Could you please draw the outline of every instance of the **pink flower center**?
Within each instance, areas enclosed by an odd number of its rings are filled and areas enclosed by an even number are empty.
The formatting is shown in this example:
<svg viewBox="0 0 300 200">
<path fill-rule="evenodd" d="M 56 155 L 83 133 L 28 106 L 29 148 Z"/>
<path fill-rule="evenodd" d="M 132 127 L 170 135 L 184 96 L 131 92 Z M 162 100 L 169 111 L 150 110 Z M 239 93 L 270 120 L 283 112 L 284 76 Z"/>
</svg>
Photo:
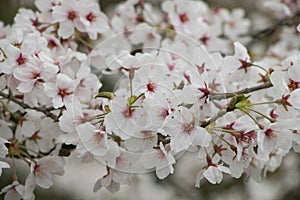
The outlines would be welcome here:
<svg viewBox="0 0 300 200">
<path fill-rule="evenodd" d="M 89 13 L 86 17 L 86 19 L 91 22 L 92 22 L 96 21 L 96 17 L 93 13 Z"/>
<path fill-rule="evenodd" d="M 164 120 L 169 114 L 169 113 L 168 109 L 163 109 L 160 111 L 160 115 Z"/>
<path fill-rule="evenodd" d="M 247 73 L 248 66 L 249 67 L 253 64 L 250 63 L 246 60 L 239 59 L 241 60 L 239 60 L 241 64 L 241 66 L 237 69 L 244 69 L 245 73 Z"/>
<path fill-rule="evenodd" d="M 297 82 L 290 79 L 290 82 L 288 86 L 289 90 L 292 91 L 297 89 L 300 88 L 300 82 Z"/>
<path fill-rule="evenodd" d="M 153 82 L 149 82 L 147 85 L 147 90 L 150 92 L 154 92 L 156 88 L 156 84 Z"/>
<path fill-rule="evenodd" d="M 187 124 L 183 124 L 183 131 L 186 133 L 190 134 L 194 128 L 194 127 L 193 123 L 189 123 Z"/>
<path fill-rule="evenodd" d="M 54 40 L 50 39 L 49 41 L 48 39 L 48 47 L 51 49 L 58 46 Z"/>
<path fill-rule="evenodd" d="M 40 77 L 40 72 L 32 72 L 31 80 L 32 79 L 36 79 Z"/>
<path fill-rule="evenodd" d="M 67 92 L 69 91 L 65 88 L 60 88 L 58 92 L 58 95 L 62 97 L 63 98 L 68 95 L 73 94 L 71 92 Z"/>
<path fill-rule="evenodd" d="M 22 55 L 22 54 L 23 53 L 19 54 L 19 56 L 16 60 L 16 62 L 19 64 L 17 65 L 22 65 L 26 63 L 27 62 L 27 58 Z"/>
<path fill-rule="evenodd" d="M 201 37 L 200 40 L 206 47 L 210 38 L 207 36 L 205 35 Z"/>
<path fill-rule="evenodd" d="M 96 132 L 95 135 L 95 137 L 94 137 L 97 144 L 99 144 L 102 140 L 104 136 L 99 132 Z"/>
<path fill-rule="evenodd" d="M 268 138 L 272 138 L 276 137 L 276 135 L 273 130 L 269 128 L 269 130 L 268 128 L 265 132 L 265 134 Z"/>
<path fill-rule="evenodd" d="M 68 11 L 68 15 L 67 18 L 72 21 L 77 17 L 77 13 L 74 11 L 70 11 L 69 13 Z"/>
<path fill-rule="evenodd" d="M 188 21 L 189 21 L 189 19 L 186 13 L 182 13 L 184 14 L 180 14 L 179 17 L 181 22 L 184 23 Z"/>
<path fill-rule="evenodd" d="M 152 41 L 156 38 L 155 37 L 152 33 L 148 33 L 147 35 L 147 39 L 150 41 Z"/>
<path fill-rule="evenodd" d="M 127 107 L 123 112 L 123 114 L 125 118 L 129 118 L 132 117 L 134 111 L 135 110 L 129 107 Z"/>
<path fill-rule="evenodd" d="M 175 69 L 175 65 L 173 64 L 167 64 L 169 70 L 172 71 Z"/>
</svg>

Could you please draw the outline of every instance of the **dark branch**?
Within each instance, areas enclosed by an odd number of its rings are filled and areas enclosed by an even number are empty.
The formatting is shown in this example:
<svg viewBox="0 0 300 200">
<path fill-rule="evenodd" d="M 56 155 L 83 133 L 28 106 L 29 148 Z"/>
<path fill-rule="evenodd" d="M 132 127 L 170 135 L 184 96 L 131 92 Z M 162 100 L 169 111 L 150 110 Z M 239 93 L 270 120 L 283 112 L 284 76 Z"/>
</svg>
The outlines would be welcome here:
<svg viewBox="0 0 300 200">
<path fill-rule="evenodd" d="M 54 110 L 54 108 L 50 108 L 36 107 L 32 107 L 19 100 L 14 97 L 4 93 L 0 91 L 0 96 L 17 104 L 23 108 L 25 109 L 29 109 L 36 110 L 36 111 L 44 113 L 46 116 L 51 118 L 55 121 L 58 121 L 58 117 L 54 114 L 50 112 L 53 110 Z"/>
<path fill-rule="evenodd" d="M 294 16 L 284 18 L 273 25 L 265 29 L 246 35 L 243 36 L 250 36 L 252 39 L 248 44 L 247 46 L 251 45 L 252 43 L 256 41 L 270 36 L 274 33 L 280 28 L 284 26 L 295 26 L 299 24 L 300 22 L 300 10 L 293 15 Z"/>
<path fill-rule="evenodd" d="M 269 88 L 273 86 L 271 82 L 268 82 L 266 83 L 249 88 L 246 88 L 236 92 L 230 93 L 219 93 L 211 94 L 209 97 L 210 100 L 219 100 L 231 98 L 237 95 L 246 94 L 260 90 Z"/>
</svg>

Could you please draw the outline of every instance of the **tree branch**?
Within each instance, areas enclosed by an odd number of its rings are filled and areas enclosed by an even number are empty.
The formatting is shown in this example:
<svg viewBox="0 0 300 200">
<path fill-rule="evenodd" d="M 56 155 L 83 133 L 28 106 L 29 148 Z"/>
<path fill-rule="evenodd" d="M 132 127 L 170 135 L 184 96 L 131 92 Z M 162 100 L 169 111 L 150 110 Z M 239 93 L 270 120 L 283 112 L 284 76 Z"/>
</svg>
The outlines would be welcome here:
<svg viewBox="0 0 300 200">
<path fill-rule="evenodd" d="M 54 121 L 58 121 L 58 117 L 54 114 L 50 112 L 53 110 L 54 110 L 54 108 L 50 108 L 36 107 L 32 107 L 19 100 L 14 97 L 4 93 L 0 91 L 0 96 L 17 104 L 23 108 L 26 109 L 30 109 L 35 110 L 44 114 L 48 117 L 52 118 Z"/>
<path fill-rule="evenodd" d="M 214 93 L 209 96 L 209 99 L 212 100 L 218 100 L 227 99 L 233 97 L 237 95 L 246 94 L 260 90 L 269 88 L 273 86 L 271 82 L 269 80 L 269 82 L 249 88 L 246 88 L 236 92 L 230 93 Z"/>
<path fill-rule="evenodd" d="M 295 26 L 299 24 L 300 22 L 300 10 L 293 15 L 294 16 L 284 18 L 273 25 L 269 27 L 264 29 L 257 32 L 252 33 L 244 36 L 250 36 L 252 39 L 248 44 L 247 46 L 251 45 L 252 43 L 256 41 L 270 36 L 280 28 L 280 27 L 285 26 Z"/>
</svg>

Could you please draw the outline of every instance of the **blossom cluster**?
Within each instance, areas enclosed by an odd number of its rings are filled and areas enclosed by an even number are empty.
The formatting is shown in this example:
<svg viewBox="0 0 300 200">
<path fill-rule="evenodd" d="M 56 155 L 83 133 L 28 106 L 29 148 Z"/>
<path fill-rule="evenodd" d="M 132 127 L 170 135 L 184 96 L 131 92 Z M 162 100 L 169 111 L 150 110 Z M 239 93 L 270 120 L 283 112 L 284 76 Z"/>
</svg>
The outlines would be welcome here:
<svg viewBox="0 0 300 200">
<path fill-rule="evenodd" d="M 196 186 L 200 188 L 200 181 L 204 178 L 213 184 L 221 183 L 224 173 L 238 179 L 244 173 L 258 181 L 267 171 L 273 171 L 280 166 L 282 158 L 292 149 L 300 153 L 300 69 L 299 38 L 295 23 L 292 27 L 282 27 L 278 41 L 268 47 L 262 56 L 252 57 L 257 52 L 249 52 L 246 46 L 251 43 L 253 35 L 249 34 L 252 22 L 246 17 L 243 9 L 210 8 L 205 2 L 185 0 L 164 1 L 159 9 L 141 0 L 129 0 L 117 6 L 109 16 L 102 12 L 96 0 L 35 0 L 37 11 L 21 8 L 10 26 L 0 25 L 0 94 L 1 98 L 0 133 L 0 158 L 0 176 L 3 168 L 13 168 L 13 183 L 2 189 L 1 194 L 5 193 L 7 199 L 17 198 L 34 199 L 35 187 L 48 188 L 53 184 L 52 175 L 62 175 L 64 171 L 63 150 L 65 146 L 72 146 L 83 162 L 97 161 L 107 167 L 107 174 L 95 183 L 94 192 L 105 186 L 111 192 L 119 191 L 120 184 L 128 184 L 133 174 L 155 171 L 158 178 L 163 179 L 174 172 L 176 161 L 186 151 L 195 152 L 195 159 L 200 159 L 203 165 L 194 177 Z M 31 168 L 24 184 L 20 183 L 15 168 L 14 159 L 20 159 Z M 113 92 L 102 90 L 101 76 L 120 75 Z M 274 7 L 284 9 L 287 18 L 300 11 L 286 3 L 273 3 L 265 1 Z"/>
</svg>

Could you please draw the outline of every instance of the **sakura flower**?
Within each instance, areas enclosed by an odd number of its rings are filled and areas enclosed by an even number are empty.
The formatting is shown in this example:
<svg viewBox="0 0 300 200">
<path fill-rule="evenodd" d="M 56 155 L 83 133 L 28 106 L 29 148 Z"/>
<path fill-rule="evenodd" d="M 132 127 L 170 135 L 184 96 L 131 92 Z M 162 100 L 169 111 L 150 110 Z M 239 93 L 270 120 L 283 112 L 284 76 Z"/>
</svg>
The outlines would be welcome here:
<svg viewBox="0 0 300 200">
<path fill-rule="evenodd" d="M 184 107 L 180 107 L 179 111 L 177 111 L 174 115 L 172 120 L 168 121 L 168 123 L 165 128 L 164 127 L 166 133 L 171 136 L 171 141 L 170 146 L 172 150 L 176 153 L 180 152 L 181 151 L 186 150 L 192 145 L 198 145 L 204 147 L 208 147 L 211 139 L 211 135 L 203 128 L 199 126 L 196 125 L 192 113 L 188 109 Z M 169 125 L 171 122 L 174 125 Z"/>
<path fill-rule="evenodd" d="M 245 14 L 244 10 L 240 9 L 234 9 L 231 13 L 231 15 L 226 19 L 225 20 L 224 29 L 224 33 L 230 37 L 230 39 L 234 40 L 238 38 L 239 38 L 240 35 L 245 34 L 247 33 L 250 27 L 250 21 L 245 18 Z"/>
<path fill-rule="evenodd" d="M 170 150 L 168 146 L 165 148 L 163 144 L 161 142 L 159 146 L 161 148 L 157 149 L 154 149 L 151 151 L 144 153 L 143 158 L 142 156 L 141 161 L 144 167 L 147 169 L 155 168 L 156 170 L 156 174 L 159 179 L 163 179 L 167 177 L 169 174 L 173 174 L 174 170 L 173 166 L 171 166 L 175 163 L 175 159 L 174 156 L 170 153 L 169 149 Z"/>
<path fill-rule="evenodd" d="M 77 127 L 77 131 L 79 135 L 80 140 L 82 144 L 86 150 L 93 154 L 97 156 L 101 156 L 106 154 L 108 151 L 109 145 L 108 147 L 107 140 L 107 134 L 103 131 L 97 130 L 95 126 L 94 126 L 89 123 L 85 123 L 78 126 Z"/>
<path fill-rule="evenodd" d="M 179 103 L 175 100 L 173 98 L 166 96 L 168 95 L 163 95 L 160 93 L 156 93 L 146 98 L 143 102 L 143 106 L 149 117 L 150 123 L 149 122 L 148 127 L 151 131 L 151 129 L 162 129 L 167 120 L 167 117 L 174 111 L 174 107 L 176 107 Z"/>
<path fill-rule="evenodd" d="M 107 22 L 107 18 L 104 13 L 100 12 L 100 8 L 98 2 L 94 1 L 86 0 L 81 0 L 80 2 L 83 7 L 81 10 L 80 19 L 79 18 L 81 25 L 77 27 L 80 31 L 88 33 L 89 37 L 93 40 L 97 39 L 97 34 L 106 32 L 109 28 L 109 26 Z"/>
<path fill-rule="evenodd" d="M 36 156 L 36 152 L 41 152 L 46 153 L 50 152 L 50 150 L 54 148 L 55 144 L 53 141 L 53 139 L 59 136 L 60 132 L 58 125 L 55 123 L 53 123 L 53 120 L 49 118 L 45 118 L 41 119 L 39 116 L 37 119 L 27 119 L 29 120 L 23 122 L 22 125 L 17 127 L 16 134 L 17 138 L 21 140 L 25 137 L 26 139 L 25 143 L 27 148 L 31 149 L 31 151 L 27 152 L 31 155 Z M 37 116 L 40 114 L 33 112 L 28 112 L 31 114 L 36 114 Z"/>
<path fill-rule="evenodd" d="M 40 0 L 36 0 L 35 3 L 36 7 L 42 12 L 40 14 L 39 12 L 39 17 L 42 22 L 51 23 L 53 23 L 54 20 L 52 15 L 53 13 L 53 7 L 58 6 L 60 5 L 62 1 L 60 0 L 52 0 L 48 1 Z"/>
<path fill-rule="evenodd" d="M 296 124 L 299 123 L 299 120 L 295 119 L 291 121 L 281 121 L 270 125 L 263 130 L 259 131 L 257 140 L 258 146 L 258 158 L 263 161 L 267 161 L 269 158 L 270 154 L 276 150 L 278 148 L 280 148 L 288 152 L 292 146 L 293 135 L 291 130 L 290 129 L 296 128 Z"/>
<path fill-rule="evenodd" d="M 63 175 L 64 171 L 63 167 L 65 163 L 63 158 L 53 157 L 48 156 L 40 159 L 34 163 L 32 161 L 31 166 L 30 174 L 27 176 L 26 181 L 29 184 L 35 184 L 43 188 L 49 188 L 53 183 L 52 178 L 52 174 L 59 175 Z"/>
<path fill-rule="evenodd" d="M 76 96 L 83 102 L 87 102 L 92 99 L 94 94 L 96 94 L 102 85 L 99 81 L 96 75 L 92 74 L 91 71 L 90 67 L 85 64 L 82 64 L 78 70 L 76 74 L 76 81 L 75 85 L 77 85 L 74 92 L 75 92 Z"/>
<path fill-rule="evenodd" d="M 152 95 L 155 93 L 170 93 L 169 91 L 171 90 L 172 86 L 168 81 L 164 80 L 163 70 L 160 66 L 156 66 L 154 63 L 156 61 L 152 61 L 153 65 L 149 66 L 142 66 L 135 72 L 135 76 L 133 80 L 133 91 L 139 93 L 145 93 L 146 98 L 147 97 Z"/>
<path fill-rule="evenodd" d="M 58 31 L 58 35 L 63 38 L 65 39 L 70 37 L 75 31 L 75 27 L 80 27 L 81 24 L 80 21 L 81 2 L 77 0 L 71 0 L 67 2 L 63 0 L 59 6 L 57 6 L 53 7 L 53 18 L 55 22 L 59 22 L 60 25 Z"/>
<path fill-rule="evenodd" d="M 68 103 L 71 104 L 73 100 L 73 91 L 74 83 L 72 79 L 66 75 L 64 74 L 58 74 L 56 79 L 56 83 L 44 83 L 45 91 L 48 97 L 52 98 L 52 101 L 54 108 L 59 108 L 63 106 Z"/>
<path fill-rule="evenodd" d="M 27 63 L 28 64 L 30 53 L 30 49 L 27 48 L 22 46 L 24 48 L 20 49 L 12 45 L 9 45 L 5 47 L 4 51 L 7 57 L 7 59 L 3 60 L 5 61 L 0 63 L 0 71 L 3 73 L 7 74 L 11 74 L 21 67 L 26 67 Z"/>
<path fill-rule="evenodd" d="M 150 51 L 154 50 L 159 47 L 161 36 L 157 33 L 155 28 L 151 27 L 145 23 L 142 23 L 135 27 L 135 28 L 132 32 L 129 37 L 130 41 L 135 45 L 139 44 L 143 44 L 143 47 L 147 52 L 149 48 L 149 52 Z"/>
<path fill-rule="evenodd" d="M 17 88 L 20 92 L 27 93 L 31 91 L 36 83 L 40 80 L 41 80 L 41 69 L 38 67 L 31 64 L 29 64 L 28 67 L 19 69 L 15 74 L 16 79 L 20 80 L 21 82 Z"/>
<path fill-rule="evenodd" d="M 110 103 L 110 108 L 111 112 L 106 115 L 104 119 L 104 123 L 106 127 L 107 132 L 109 133 L 113 133 L 122 138 L 123 139 L 127 139 L 133 136 L 136 130 L 144 120 L 144 114 L 143 109 L 139 108 L 132 108 L 132 107 L 128 105 L 128 101 L 123 97 L 118 96 L 113 99 Z"/>
<path fill-rule="evenodd" d="M 16 24 L 16 28 L 17 27 L 21 29 L 25 31 L 23 32 L 32 32 L 37 31 L 40 24 L 38 17 L 33 11 L 29 9 L 21 8 L 18 12 L 14 19 Z"/>
<path fill-rule="evenodd" d="M 114 141 L 112 139 L 108 139 L 107 142 L 107 144 L 108 150 L 106 154 L 102 156 L 94 156 L 99 162 L 105 165 L 106 165 L 111 168 L 115 169 L 117 165 L 117 158 L 121 156 L 121 154 L 122 148 L 118 146 L 118 144 Z M 82 154 L 86 152 L 86 149 L 82 150 L 82 148 L 78 150 L 80 154 L 81 153 Z"/>
<path fill-rule="evenodd" d="M 218 184 L 222 181 L 223 177 L 223 172 L 228 173 L 230 173 L 228 168 L 222 165 L 218 164 L 217 165 L 214 161 L 213 162 L 209 156 L 207 159 L 207 166 L 203 168 L 203 169 L 199 171 L 196 177 L 195 184 L 196 182 L 196 187 L 200 187 L 200 181 L 204 178 L 206 178 L 210 183 L 214 184 L 218 183 Z"/>
<path fill-rule="evenodd" d="M 288 5 L 285 4 L 284 1 L 280 1 L 278 0 L 272 1 L 268 0 L 268 1 L 263 2 L 263 5 L 264 7 L 273 11 L 275 11 L 276 15 L 279 17 L 287 16 L 291 16 L 292 15 L 292 11 L 291 10 L 288 6 Z"/>
<path fill-rule="evenodd" d="M 148 151 L 148 150 L 153 148 L 157 143 L 158 138 L 157 137 L 157 133 L 153 131 L 149 130 L 140 130 L 142 131 L 137 131 L 135 135 L 132 137 L 126 140 L 125 140 L 124 144 L 126 148 L 127 149 L 131 152 L 139 152 Z"/>
<path fill-rule="evenodd" d="M 20 199 L 29 200 L 34 200 L 35 198 L 33 193 L 32 192 L 31 196 L 25 195 L 25 187 L 18 182 L 19 181 L 14 181 L 13 183 L 5 187 L 1 190 L 0 195 L 5 193 L 4 199 L 7 200 L 22 200 Z"/>
<path fill-rule="evenodd" d="M 130 180 L 130 174 L 121 172 L 110 168 L 109 170 L 108 168 L 107 174 L 101 178 L 95 183 L 93 191 L 95 192 L 104 187 L 109 191 L 113 193 L 119 191 L 120 189 L 120 184 L 128 184 Z"/>
<path fill-rule="evenodd" d="M 174 1 L 165 1 L 162 5 L 162 9 L 166 12 L 168 13 L 168 17 L 171 23 L 175 28 L 176 31 L 182 31 L 188 34 L 194 33 L 192 32 L 199 27 L 199 25 L 203 22 L 203 18 L 201 18 L 201 14 L 202 16 L 207 10 L 207 5 L 202 2 L 195 2 L 191 1 L 187 2 L 183 0 L 176 0 Z"/>
<path fill-rule="evenodd" d="M 60 135 L 60 139 L 62 139 L 62 141 L 66 143 L 77 144 L 79 140 L 79 138 L 77 132 L 76 127 L 87 122 L 93 122 L 93 119 L 94 121 L 96 115 L 103 114 L 102 112 L 95 110 L 88 109 L 84 109 L 82 104 L 74 99 L 73 103 L 69 105 L 69 104 L 66 105 L 66 109 L 63 113 L 62 115 L 59 119 L 59 128 L 67 134 Z"/>
</svg>

